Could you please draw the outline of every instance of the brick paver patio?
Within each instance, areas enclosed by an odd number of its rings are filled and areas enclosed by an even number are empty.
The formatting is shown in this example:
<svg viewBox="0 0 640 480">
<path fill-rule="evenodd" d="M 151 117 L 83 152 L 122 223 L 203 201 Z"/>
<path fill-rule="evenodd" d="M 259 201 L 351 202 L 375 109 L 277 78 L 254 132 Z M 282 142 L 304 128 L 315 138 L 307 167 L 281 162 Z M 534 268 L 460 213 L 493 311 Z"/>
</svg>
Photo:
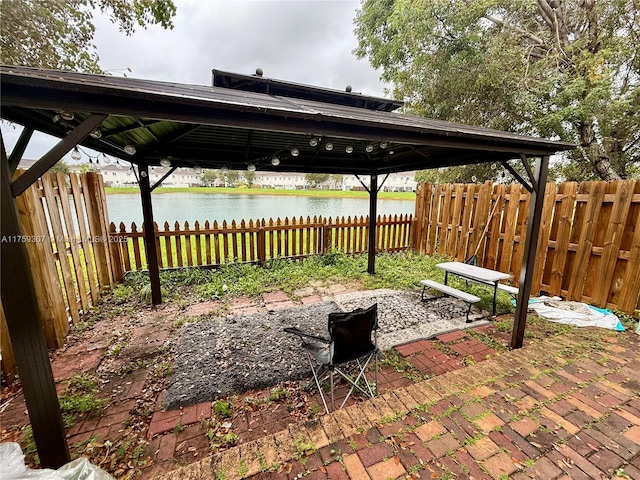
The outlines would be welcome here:
<svg viewBox="0 0 640 480">
<path fill-rule="evenodd" d="M 328 479 L 377 480 L 415 478 L 536 479 L 640 478 L 640 337 L 632 333 L 595 335 L 591 329 L 551 338 L 525 348 L 464 366 L 455 363 L 430 341 L 419 341 L 398 348 L 399 352 L 421 369 L 440 367 L 445 370 L 442 374 L 421 382 L 397 386 L 372 401 L 357 403 L 313 421 L 289 425 L 281 430 L 166 474 L 165 479 L 245 478 L 260 479 Z M 463 332 L 454 332 L 439 337 L 439 341 L 474 358 L 492 352 Z"/>
<path fill-rule="evenodd" d="M 211 401 L 177 410 L 163 411 L 161 394 L 157 397 L 146 435 L 151 463 L 142 470 L 143 478 L 201 479 L 363 479 L 428 478 L 523 479 L 640 478 L 640 336 L 627 332 L 622 334 L 590 329 L 578 330 L 499 355 L 473 334 L 489 328 L 485 326 L 468 331 L 457 331 L 395 347 L 398 354 L 414 371 L 412 377 L 392 366 L 382 367 L 379 379 L 380 396 L 370 401 L 351 400 L 346 408 L 328 415 L 316 414 L 311 421 L 301 421 L 299 412 L 276 403 L 267 408 L 236 414 L 227 423 L 240 445 L 212 454 L 208 433 L 214 415 Z M 131 412 L 138 408 L 136 399 L 149 390 L 144 377 L 134 378 L 110 385 L 114 400 L 100 418 L 88 417 L 67 430 L 70 445 L 92 439 L 114 440 L 124 436 Z M 55 358 L 53 366 L 57 379 L 96 369 L 107 345 L 98 340 L 88 349 Z M 253 299 L 237 299 L 230 311 L 241 313 L 289 307 L 292 300 L 281 292 L 266 295 L 260 305 Z M 2 426 L 28 422 L 23 401 L 18 397 L 2 414 Z M 321 301 L 322 297 L 312 290 L 297 303 L 309 304 Z M 218 307 L 214 302 L 190 308 L 201 315 Z M 257 400 L 270 395 L 270 391 L 254 392 Z M 337 399 L 345 398 L 345 389 L 337 390 Z M 153 343 L 152 330 L 143 330 Z M 321 404 L 317 395 L 311 400 Z"/>
</svg>

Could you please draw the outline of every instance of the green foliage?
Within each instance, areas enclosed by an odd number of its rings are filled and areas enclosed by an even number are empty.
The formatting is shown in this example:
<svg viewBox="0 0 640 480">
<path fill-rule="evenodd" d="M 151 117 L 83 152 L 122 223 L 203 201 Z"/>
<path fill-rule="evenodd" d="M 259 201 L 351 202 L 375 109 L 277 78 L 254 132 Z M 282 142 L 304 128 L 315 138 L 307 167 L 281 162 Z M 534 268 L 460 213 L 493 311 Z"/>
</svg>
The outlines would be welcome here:
<svg viewBox="0 0 640 480">
<path fill-rule="evenodd" d="M 255 171 L 246 171 L 244 172 L 243 173 L 243 177 L 246 184 L 250 189 L 253 185 L 255 177 Z"/>
<path fill-rule="evenodd" d="M 330 178 L 330 174 L 312 173 L 306 173 L 305 176 L 305 181 L 307 185 L 311 188 L 317 188 L 321 184 L 327 182 Z"/>
<path fill-rule="evenodd" d="M 220 400 L 216 400 L 213 404 L 213 410 L 215 414 L 223 418 L 229 418 L 232 416 L 232 412 L 230 403 Z"/>
<path fill-rule="evenodd" d="M 121 31 L 130 36 L 135 30 L 136 26 L 145 27 L 152 24 L 159 24 L 165 28 L 173 28 L 172 19 L 176 12 L 173 0 L 2 0 L 2 23 L 0 61 L 4 64 L 100 73 L 99 58 L 92 43 L 95 31 L 92 14 L 97 10 L 109 16 L 110 20 L 118 25 Z"/>
<path fill-rule="evenodd" d="M 49 171 L 49 172 L 53 174 L 60 173 L 67 174 L 71 173 L 70 167 L 69 166 L 64 160 L 60 160 L 60 161 L 53 165 Z"/>
<path fill-rule="evenodd" d="M 565 140 L 579 145 L 554 172 L 569 179 L 614 179 L 637 174 L 640 152 L 639 85 L 640 81 L 640 18 L 635 0 L 612 0 L 607 2 L 499 0 L 482 0 L 471 2 L 464 0 L 365 0 L 355 20 L 359 45 L 354 52 L 361 58 L 368 58 L 372 66 L 382 69 L 383 80 L 393 83 L 395 96 L 407 100 L 407 111 L 428 117 Z"/>
<path fill-rule="evenodd" d="M 213 186 L 218 178 L 218 171 L 209 169 L 205 169 L 202 174 L 201 176 L 201 180 L 204 186 Z"/>
<path fill-rule="evenodd" d="M 86 414 L 93 415 L 99 415 L 104 407 L 104 400 L 97 398 L 98 388 L 96 379 L 88 375 L 74 375 L 66 389 L 59 397 L 59 402 L 65 425 L 67 428 L 73 425 L 77 419 L 78 415 Z"/>
</svg>

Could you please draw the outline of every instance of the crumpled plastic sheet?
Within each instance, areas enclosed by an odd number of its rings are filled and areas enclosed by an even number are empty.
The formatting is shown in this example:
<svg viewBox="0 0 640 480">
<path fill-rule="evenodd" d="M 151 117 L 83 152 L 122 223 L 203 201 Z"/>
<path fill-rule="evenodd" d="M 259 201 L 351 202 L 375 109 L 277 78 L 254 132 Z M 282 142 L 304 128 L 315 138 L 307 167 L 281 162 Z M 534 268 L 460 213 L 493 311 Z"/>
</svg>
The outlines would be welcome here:
<svg viewBox="0 0 640 480">
<path fill-rule="evenodd" d="M 0 467 L 2 480 L 38 479 L 49 480 L 113 480 L 112 476 L 102 469 L 90 463 L 88 459 L 84 457 L 79 458 L 68 463 L 56 470 L 50 469 L 31 469 L 27 468 L 24 461 L 24 457 L 19 444 L 12 442 L 8 442 L 0 444 Z"/>
<path fill-rule="evenodd" d="M 584 303 L 571 301 L 562 301 L 556 297 L 552 298 L 542 296 L 537 298 L 530 299 L 528 308 L 535 311 L 538 315 L 551 321 L 582 327 L 587 327 L 591 326 L 620 331 L 625 331 L 624 327 L 616 315 L 610 310 L 591 306 Z"/>
</svg>

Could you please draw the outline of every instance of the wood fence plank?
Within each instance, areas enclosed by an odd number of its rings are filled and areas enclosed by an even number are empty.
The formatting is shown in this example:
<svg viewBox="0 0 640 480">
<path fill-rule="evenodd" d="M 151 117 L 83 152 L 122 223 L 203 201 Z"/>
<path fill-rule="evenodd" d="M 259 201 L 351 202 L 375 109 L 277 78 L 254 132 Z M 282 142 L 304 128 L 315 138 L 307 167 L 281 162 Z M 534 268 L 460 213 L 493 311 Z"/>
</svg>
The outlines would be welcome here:
<svg viewBox="0 0 640 480">
<path fill-rule="evenodd" d="M 99 299 L 99 284 L 94 267 L 94 263 L 91 243 L 89 239 L 89 232 L 87 228 L 87 220 L 84 212 L 83 193 L 80 179 L 76 173 L 70 173 L 69 178 L 70 184 L 77 217 L 81 243 L 85 263 L 87 271 L 87 280 L 89 284 L 89 290 L 93 305 L 96 306 Z M 119 252 L 122 253 L 122 246 L 126 247 L 126 243 L 123 244 L 119 243 L 116 245 Z M 122 272 L 122 277 L 124 280 L 124 272 Z M 121 263 L 124 267 L 127 263 Z"/>
<path fill-rule="evenodd" d="M 122 250 L 121 250 L 123 258 L 123 264 L 125 271 L 130 271 L 133 269 L 130 258 L 129 249 L 130 244 L 132 246 L 134 240 L 126 233 L 126 227 L 123 222 L 120 222 L 119 228 L 119 232 L 120 236 L 126 235 L 127 239 L 127 243 L 122 243 Z"/>
<path fill-rule="evenodd" d="M 511 281 L 513 285 L 518 285 L 522 263 L 523 259 L 526 233 L 528 225 L 529 207 L 531 196 L 528 192 L 521 187 L 520 191 L 517 221 L 515 226 L 515 230 L 513 244 L 513 250 L 510 267 Z M 533 267 L 535 270 L 535 261 L 543 261 L 543 259 L 534 259 Z M 540 239 L 537 241 L 540 243 Z"/>
<path fill-rule="evenodd" d="M 43 241 L 28 242 L 27 250 L 35 288 L 38 299 L 38 308 L 45 334 L 46 341 L 48 348 L 57 348 L 63 346 L 69 327 L 68 318 L 65 304 L 63 298 L 63 286 L 61 285 L 53 249 L 53 245 L 42 203 L 39 196 L 37 182 L 16 198 L 16 204 L 20 217 L 23 234 L 28 237 Z M 16 173 L 21 176 L 22 171 Z"/>
<path fill-rule="evenodd" d="M 215 233 L 213 237 L 214 243 L 214 260 L 216 265 L 220 265 L 221 264 L 220 247 L 220 235 L 219 233 Z M 219 227 L 217 221 L 214 221 L 213 227 L 215 231 L 218 231 Z"/>
<path fill-rule="evenodd" d="M 632 313 L 634 309 L 640 307 L 640 276 L 638 273 L 638 265 L 640 265 L 640 201 L 635 201 L 627 217 L 625 232 L 625 237 L 622 243 L 621 247 L 629 252 L 627 261 L 624 270 L 620 269 L 620 274 L 616 276 L 621 280 L 614 282 L 614 287 L 620 287 L 618 291 L 614 290 L 613 298 L 616 302 L 619 309 L 627 313 Z M 635 183 L 634 194 L 640 194 L 640 180 Z"/>
<path fill-rule="evenodd" d="M 92 247 L 96 268 L 97 276 L 100 288 L 112 289 L 113 285 L 113 280 L 110 262 L 110 258 L 108 246 L 106 242 L 102 241 L 108 234 L 108 218 L 105 213 L 106 209 L 106 200 L 103 194 L 104 188 L 101 175 L 95 172 L 89 172 L 81 176 L 81 180 L 83 189 L 83 198 L 87 215 L 89 228 L 92 239 L 98 239 L 98 241 L 92 240 Z"/>
<path fill-rule="evenodd" d="M 441 200 L 441 210 L 438 240 L 439 244 L 438 252 L 441 256 L 445 256 L 447 253 L 447 247 L 449 234 L 451 213 L 450 213 L 452 198 L 452 187 L 448 183 L 443 186 L 443 196 Z"/>
<path fill-rule="evenodd" d="M 441 186 L 432 185 L 430 192 L 427 192 L 427 198 L 430 203 L 429 210 L 429 222 L 427 242 L 427 246 L 426 251 L 427 255 L 432 255 L 437 251 L 438 231 L 438 223 L 441 215 L 440 208 L 441 208 L 440 195 Z"/>
<path fill-rule="evenodd" d="M 590 197 L 584 209 L 584 220 L 583 227 L 580 232 L 577 251 L 570 274 L 570 280 L 568 290 L 569 294 L 567 299 L 574 300 L 581 300 L 587 270 L 592 251 L 593 241 L 596 232 L 597 224 L 597 218 L 601 209 L 604 192 L 604 182 L 586 182 L 582 184 L 589 189 Z"/>
<path fill-rule="evenodd" d="M 449 236 L 447 244 L 447 255 L 451 258 L 455 258 L 457 254 L 457 248 L 459 233 L 459 228 L 461 225 L 461 217 L 463 202 L 464 184 L 458 184 L 453 184 L 452 191 L 452 196 L 453 194 L 451 213 L 449 224 Z"/>
<path fill-rule="evenodd" d="M 194 266 L 193 259 L 192 239 L 192 235 L 193 234 L 189 233 L 191 229 L 190 230 L 189 222 L 185 220 L 184 227 L 184 231 L 183 235 L 184 241 L 184 248 L 186 255 L 186 266 Z"/>
<path fill-rule="evenodd" d="M 576 182 L 567 182 L 560 185 L 558 192 L 560 199 L 560 206 L 556 202 L 555 213 L 550 237 L 550 241 L 556 241 L 552 260 L 545 263 L 550 267 L 545 267 L 545 273 L 549 270 L 548 294 L 552 296 L 561 295 L 562 285 L 564 281 L 565 273 L 565 266 L 567 257 L 573 214 L 575 207 L 577 188 Z"/>
<path fill-rule="evenodd" d="M 201 240 L 202 234 L 200 233 L 196 233 L 195 236 L 195 250 L 196 248 L 195 264 L 199 266 L 203 266 L 202 251 L 202 238 Z M 194 225 L 194 229 L 198 232 L 200 232 L 200 223 L 196 220 Z"/>
<path fill-rule="evenodd" d="M 467 185 L 463 185 L 463 197 L 461 209 L 461 227 L 457 245 L 455 259 L 463 262 L 467 257 L 467 252 L 471 227 L 471 214 L 473 209 L 475 192 L 477 187 L 474 183 Z"/>
<path fill-rule="evenodd" d="M 168 222 L 169 221 L 165 221 L 163 225 L 163 229 L 161 233 L 161 238 L 163 238 L 166 255 L 166 260 L 168 268 L 174 268 L 173 250 L 172 243 L 173 239 L 173 235 L 171 235 L 170 226 Z"/>
<path fill-rule="evenodd" d="M 477 193 L 474 199 L 471 224 L 467 251 L 466 249 L 464 259 L 467 260 L 475 253 L 479 243 L 483 242 L 482 234 L 489 220 L 489 211 L 491 200 L 492 187 L 491 182 L 486 182 L 477 188 Z M 484 248 L 478 248 L 477 261 L 478 265 L 484 265 Z"/>
<path fill-rule="evenodd" d="M 84 313 L 88 313 L 89 305 L 87 290 L 87 281 L 84 274 L 83 263 L 78 249 L 79 239 L 74 227 L 74 221 L 69 200 L 69 194 L 66 184 L 67 178 L 65 174 L 60 172 L 56 174 L 60 204 L 64 221 L 65 236 L 68 240 L 73 269 L 75 276 L 75 282 L 80 298 L 80 304 Z M 104 241 L 108 241 L 107 237 Z"/>
<path fill-rule="evenodd" d="M 3 373 L 8 384 L 11 385 L 15 380 L 18 374 L 17 365 L 16 363 L 12 345 L 10 340 L 5 316 L 1 301 L 0 302 L 0 350 L 2 353 L 1 364 Z"/>
<path fill-rule="evenodd" d="M 183 244 L 183 236 L 181 233 L 180 223 L 177 220 L 174 224 L 174 230 L 175 246 L 177 265 L 179 267 L 184 267 Z"/>
<path fill-rule="evenodd" d="M 60 211 L 58 203 L 53 190 L 53 179 L 50 173 L 41 177 L 44 195 L 58 255 L 58 259 L 61 271 L 69 312 L 74 323 L 78 322 L 80 318 L 79 313 L 80 306 L 78 300 L 78 295 L 75 289 L 76 287 L 73 280 L 71 262 L 70 264 L 66 237 L 64 233 L 60 216 Z"/>
<path fill-rule="evenodd" d="M 543 202 L 543 208 L 541 216 L 541 220 L 539 237 L 536 256 L 534 266 L 534 272 L 531 291 L 531 296 L 538 296 L 542 287 L 542 279 L 549 252 L 548 245 L 549 245 L 550 231 L 554 214 L 554 208 L 556 204 L 556 183 L 547 183 L 545 191 L 545 198 Z M 519 276 L 514 279 L 519 285 Z"/>
<path fill-rule="evenodd" d="M 497 260 L 498 249 L 501 227 L 503 212 L 505 208 L 505 185 L 497 185 L 494 191 L 491 209 L 492 214 L 489 220 L 489 227 L 484 239 L 479 240 L 486 243 L 486 250 L 485 263 L 480 265 L 490 269 L 496 269 L 498 265 Z"/>
<path fill-rule="evenodd" d="M 210 223 L 207 219 L 204 226 L 206 232 L 204 236 L 204 240 L 205 256 L 204 260 L 207 266 L 212 264 L 211 243 L 211 239 L 212 235 L 210 232 L 211 228 Z"/>
<path fill-rule="evenodd" d="M 610 292 L 614 287 L 614 273 L 617 265 L 619 252 L 623 236 L 624 229 L 627 224 L 627 219 L 631 205 L 633 191 L 636 181 L 630 180 L 617 182 L 611 186 L 615 186 L 615 198 L 611 207 L 611 213 L 606 223 L 606 230 L 601 261 L 601 267 L 595 274 L 599 280 L 598 288 L 594 289 L 593 300 L 596 306 L 606 307 Z"/>
<path fill-rule="evenodd" d="M 502 238 L 500 241 L 497 259 L 498 270 L 505 273 L 510 273 L 511 258 L 513 253 L 513 242 L 518 212 L 518 208 L 520 204 L 520 192 L 522 188 L 520 184 L 514 184 L 509 185 L 509 191 L 506 209 L 503 217 L 501 230 Z"/>
</svg>

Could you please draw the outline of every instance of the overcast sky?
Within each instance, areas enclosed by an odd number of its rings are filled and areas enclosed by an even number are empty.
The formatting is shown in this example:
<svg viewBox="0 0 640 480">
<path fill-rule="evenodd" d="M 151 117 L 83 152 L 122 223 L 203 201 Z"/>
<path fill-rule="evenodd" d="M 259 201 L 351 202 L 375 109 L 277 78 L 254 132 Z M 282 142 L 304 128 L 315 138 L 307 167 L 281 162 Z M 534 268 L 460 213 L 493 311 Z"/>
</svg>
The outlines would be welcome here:
<svg viewBox="0 0 640 480">
<path fill-rule="evenodd" d="M 356 45 L 353 20 L 360 1 L 281 1 L 265 0 L 243 1 L 195 0 L 173 0 L 177 7 L 173 30 L 165 30 L 157 26 L 139 30 L 130 37 L 125 36 L 104 16 L 97 13 L 94 18 L 96 28 L 95 43 L 102 68 L 115 76 L 121 76 L 125 72 L 131 77 L 195 84 L 211 85 L 211 72 L 213 68 L 244 74 L 253 74 L 258 66 L 262 68 L 266 77 L 343 90 L 349 84 L 354 91 L 373 96 L 385 96 L 385 86 L 379 80 L 380 72 L 375 71 L 366 60 L 358 60 L 352 52 Z M 55 140 L 34 136 L 24 158 L 38 158 L 54 144 Z M 12 148 L 20 131 L 3 123 L 2 128 L 8 151 Z"/>
</svg>

